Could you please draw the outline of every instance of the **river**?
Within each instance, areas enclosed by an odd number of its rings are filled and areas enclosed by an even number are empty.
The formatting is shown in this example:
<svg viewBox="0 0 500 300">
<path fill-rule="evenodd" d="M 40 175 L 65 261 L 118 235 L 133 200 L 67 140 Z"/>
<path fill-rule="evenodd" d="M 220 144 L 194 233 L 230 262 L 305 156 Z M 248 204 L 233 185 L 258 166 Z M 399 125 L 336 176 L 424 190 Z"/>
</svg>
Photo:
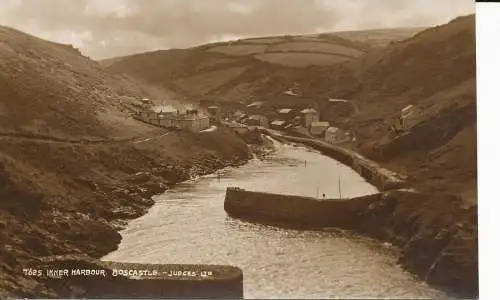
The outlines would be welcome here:
<svg viewBox="0 0 500 300">
<path fill-rule="evenodd" d="M 103 258 L 107 260 L 144 263 L 229 264 L 243 269 L 245 298 L 365 298 L 369 297 L 398 298 L 444 298 L 445 294 L 430 287 L 396 265 L 396 249 L 376 241 L 349 233 L 331 230 L 313 231 L 304 231 L 285 229 L 250 223 L 228 217 L 223 209 L 226 186 L 238 186 L 244 189 L 321 197 L 336 197 L 340 194 L 344 197 L 360 196 L 377 192 L 376 188 L 370 185 L 354 171 L 332 159 L 304 147 L 275 143 L 277 147 L 276 153 L 263 160 L 255 159 L 242 167 L 223 170 L 217 175 L 209 175 L 184 183 L 155 198 L 156 203 L 147 214 L 130 222 L 125 230 L 121 232 L 123 239 L 117 250 Z"/>
</svg>

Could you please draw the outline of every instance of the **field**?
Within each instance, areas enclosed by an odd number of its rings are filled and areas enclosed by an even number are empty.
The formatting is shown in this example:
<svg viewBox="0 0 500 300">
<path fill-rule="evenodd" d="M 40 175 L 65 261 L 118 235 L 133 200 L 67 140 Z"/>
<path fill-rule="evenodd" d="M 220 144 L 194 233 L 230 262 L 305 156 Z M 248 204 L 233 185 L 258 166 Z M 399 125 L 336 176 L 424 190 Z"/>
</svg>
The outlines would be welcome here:
<svg viewBox="0 0 500 300">
<path fill-rule="evenodd" d="M 197 70 L 203 70 L 210 69 L 217 66 L 231 63 L 235 61 L 234 59 L 230 58 L 208 58 L 202 62 L 197 66 Z"/>
<path fill-rule="evenodd" d="M 271 38 L 255 38 L 247 39 L 240 41 L 240 43 L 249 44 L 274 44 L 282 42 L 286 41 L 284 40 L 286 39 L 279 37 L 275 37 Z"/>
<path fill-rule="evenodd" d="M 317 42 L 292 42 L 290 43 L 284 43 L 272 46 L 267 49 L 267 52 L 295 52 L 320 53 L 336 54 L 353 58 L 358 56 L 364 53 L 358 50 L 343 46 L 339 45 Z"/>
<path fill-rule="evenodd" d="M 274 64 L 290 67 L 298 68 L 302 68 L 310 66 L 325 66 L 334 65 L 341 62 L 346 61 L 350 58 L 335 55 L 316 53 L 267 53 L 265 54 L 260 54 L 255 56 L 257 59 Z"/>
<path fill-rule="evenodd" d="M 397 40 L 401 40 L 412 36 L 421 31 L 425 29 L 424 27 L 416 27 L 412 28 L 400 28 L 396 29 L 392 28 L 386 29 L 378 29 L 362 31 L 347 31 L 331 33 L 325 35 L 335 36 L 348 39 L 354 41 L 366 43 L 379 47 L 384 47 L 388 45 L 393 41 Z"/>
<path fill-rule="evenodd" d="M 226 55 L 233 56 L 241 56 L 257 54 L 265 52 L 268 46 L 266 45 L 228 45 L 226 46 L 220 46 L 212 48 L 207 51 L 212 52 L 221 53 Z"/>
</svg>

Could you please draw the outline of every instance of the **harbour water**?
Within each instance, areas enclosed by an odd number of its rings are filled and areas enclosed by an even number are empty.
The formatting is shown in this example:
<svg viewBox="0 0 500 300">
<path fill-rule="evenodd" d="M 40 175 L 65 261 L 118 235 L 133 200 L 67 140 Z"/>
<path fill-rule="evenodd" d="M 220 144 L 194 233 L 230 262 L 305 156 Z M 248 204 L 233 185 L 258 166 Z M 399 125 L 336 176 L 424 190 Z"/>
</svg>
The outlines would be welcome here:
<svg viewBox="0 0 500 300">
<path fill-rule="evenodd" d="M 376 241 L 350 233 L 331 230 L 305 231 L 278 228 L 246 222 L 228 217 L 223 208 L 226 187 L 235 186 L 251 190 L 321 197 L 351 197 L 374 193 L 378 190 L 368 183 L 354 171 L 332 159 L 304 147 L 276 143 L 277 151 L 264 160 L 255 159 L 242 167 L 225 169 L 218 174 L 206 176 L 181 184 L 156 198 L 156 203 L 146 215 L 130 222 L 126 229 L 121 232 L 123 239 L 118 250 L 103 258 L 108 260 L 145 263 L 228 264 L 240 267 L 244 274 L 245 298 L 435 298 L 447 297 L 443 293 L 430 287 L 396 265 L 396 249 Z"/>
</svg>

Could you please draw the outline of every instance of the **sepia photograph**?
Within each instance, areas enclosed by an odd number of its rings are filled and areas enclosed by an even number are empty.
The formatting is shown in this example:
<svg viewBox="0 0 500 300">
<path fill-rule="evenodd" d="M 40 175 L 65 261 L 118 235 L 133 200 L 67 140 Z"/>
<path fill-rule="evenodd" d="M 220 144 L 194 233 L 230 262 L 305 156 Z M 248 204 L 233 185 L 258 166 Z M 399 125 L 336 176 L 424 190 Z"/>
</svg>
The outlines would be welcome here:
<svg viewBox="0 0 500 300">
<path fill-rule="evenodd" d="M 475 2 L 467 0 L 0 0 L 0 281 L 0 299 L 114 298 L 235 299 L 475 299 L 479 298 L 476 82 L 476 27 Z"/>
</svg>

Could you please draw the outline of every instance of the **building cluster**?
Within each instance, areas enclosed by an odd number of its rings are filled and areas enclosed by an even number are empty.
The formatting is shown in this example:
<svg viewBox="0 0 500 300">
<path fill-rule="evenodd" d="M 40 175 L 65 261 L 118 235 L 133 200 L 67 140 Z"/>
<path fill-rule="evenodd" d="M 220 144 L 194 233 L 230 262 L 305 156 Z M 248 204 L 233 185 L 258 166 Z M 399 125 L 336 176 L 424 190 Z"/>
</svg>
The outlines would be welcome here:
<svg viewBox="0 0 500 300">
<path fill-rule="evenodd" d="M 320 119 L 319 114 L 315 109 L 309 108 L 299 111 L 295 109 L 289 108 L 282 108 L 277 110 L 277 114 L 276 119 L 272 121 L 270 127 L 274 129 L 281 130 L 296 128 L 304 128 L 312 132 L 316 132 L 318 123 Z"/>
<path fill-rule="evenodd" d="M 284 131 L 294 131 L 323 139 L 328 142 L 335 143 L 350 139 L 350 134 L 341 129 L 331 126 L 329 122 L 321 120 L 319 112 L 313 108 L 298 109 L 282 107 L 275 110 L 270 110 L 260 101 L 233 103 L 220 103 L 208 100 L 203 102 L 202 106 L 206 108 L 207 116 L 202 115 L 196 110 L 187 110 L 184 113 L 172 108 L 162 108 L 155 110 L 144 110 L 142 118 L 144 119 L 151 120 L 151 123 L 157 124 L 167 127 L 181 128 L 193 131 L 198 131 L 206 129 L 212 124 L 222 123 L 231 128 L 238 134 L 242 134 L 255 128 L 261 127 Z"/>
<path fill-rule="evenodd" d="M 220 122 L 222 117 L 222 115 L 221 110 L 219 106 L 209 106 L 207 109 L 208 112 L 211 120 L 214 122 Z"/>
<path fill-rule="evenodd" d="M 279 118 L 271 122 L 271 129 L 284 130 L 293 128 L 306 130 L 310 135 L 323 138 L 327 141 L 332 143 L 345 140 L 348 136 L 346 132 L 336 127 L 332 127 L 328 121 L 321 121 L 320 116 L 318 111 L 312 108 L 308 108 L 298 111 L 288 108 L 282 108 L 277 111 Z"/>
<path fill-rule="evenodd" d="M 187 130 L 193 132 L 198 132 L 202 130 L 210 128 L 210 120 L 209 116 L 202 114 L 198 110 L 193 108 L 187 109 L 178 109 L 168 106 L 154 106 L 143 109 L 135 115 L 135 117 L 145 122 L 168 128 L 179 130 Z"/>
<path fill-rule="evenodd" d="M 349 136 L 346 132 L 338 128 L 331 126 L 329 122 L 320 120 L 320 116 L 318 111 L 312 108 L 308 108 L 300 110 L 289 108 L 278 108 L 275 112 L 263 111 L 261 108 L 262 102 L 254 102 L 239 110 L 237 110 L 228 118 L 234 121 L 230 123 L 232 128 L 236 131 L 244 131 L 244 128 L 262 127 L 285 131 L 290 130 L 298 130 L 302 132 L 306 131 L 309 134 L 313 136 L 323 138 L 327 141 L 333 143 L 346 140 Z M 216 115 L 214 106 L 211 115 Z M 237 124 L 243 125 L 238 126 Z"/>
</svg>

